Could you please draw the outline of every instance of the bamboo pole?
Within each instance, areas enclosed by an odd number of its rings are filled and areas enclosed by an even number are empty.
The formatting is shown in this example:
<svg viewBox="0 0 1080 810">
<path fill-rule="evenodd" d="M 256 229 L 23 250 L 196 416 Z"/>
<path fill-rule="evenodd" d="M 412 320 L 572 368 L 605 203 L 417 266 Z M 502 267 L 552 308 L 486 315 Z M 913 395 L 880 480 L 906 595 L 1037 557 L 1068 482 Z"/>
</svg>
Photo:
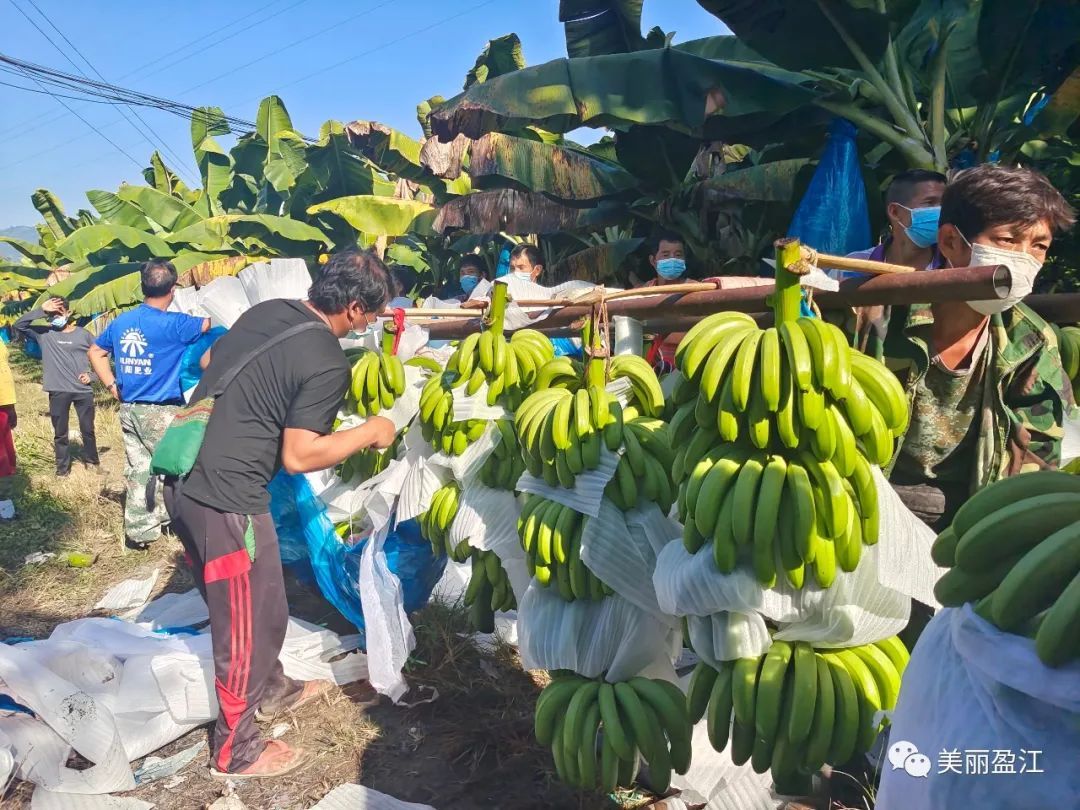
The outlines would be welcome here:
<svg viewBox="0 0 1080 810">
<path fill-rule="evenodd" d="M 903 274 L 916 272 L 918 268 L 850 257 L 844 257 L 818 253 L 815 258 L 818 266 L 834 269 L 856 271 L 876 275 L 895 273 Z"/>
</svg>

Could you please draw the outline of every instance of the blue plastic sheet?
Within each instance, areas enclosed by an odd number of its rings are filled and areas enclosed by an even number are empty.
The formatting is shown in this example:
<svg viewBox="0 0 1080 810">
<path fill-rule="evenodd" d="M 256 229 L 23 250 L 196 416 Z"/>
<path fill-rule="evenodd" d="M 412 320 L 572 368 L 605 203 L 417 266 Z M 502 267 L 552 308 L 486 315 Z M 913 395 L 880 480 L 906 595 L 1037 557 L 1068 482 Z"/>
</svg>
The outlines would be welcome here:
<svg viewBox="0 0 1080 810">
<path fill-rule="evenodd" d="M 37 340 L 27 337 L 23 344 L 23 351 L 26 356 L 38 360 L 42 360 L 42 354 L 40 346 Z"/>
<path fill-rule="evenodd" d="M 282 560 L 301 576 L 307 575 L 313 578 L 325 598 L 363 633 L 365 625 L 358 587 L 360 559 L 368 537 L 350 544 L 339 539 L 322 503 L 304 477 L 281 472 L 270 482 L 271 513 L 278 531 Z M 383 543 L 389 570 L 402 582 L 404 609 L 410 614 L 426 605 L 445 568 L 446 555 L 434 556 L 430 544 L 420 536 L 418 521 L 404 521 Z"/>
<path fill-rule="evenodd" d="M 563 338 L 557 337 L 551 339 L 555 354 L 555 356 L 568 356 L 574 358 L 579 358 L 583 357 L 583 352 L 580 341 L 570 338 Z"/>
<path fill-rule="evenodd" d="M 843 255 L 866 248 L 872 244 L 866 195 L 855 138 L 857 130 L 849 121 L 837 118 L 831 124 L 827 143 L 811 182 L 795 213 L 789 229 L 789 235 L 822 252 L 838 255 Z"/>
</svg>

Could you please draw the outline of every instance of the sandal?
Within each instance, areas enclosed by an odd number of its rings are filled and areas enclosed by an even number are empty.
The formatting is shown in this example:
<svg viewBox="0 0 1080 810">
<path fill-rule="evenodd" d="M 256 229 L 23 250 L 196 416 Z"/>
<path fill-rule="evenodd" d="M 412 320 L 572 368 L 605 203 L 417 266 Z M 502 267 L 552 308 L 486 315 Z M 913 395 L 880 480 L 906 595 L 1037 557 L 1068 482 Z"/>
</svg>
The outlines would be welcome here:
<svg viewBox="0 0 1080 810">
<path fill-rule="evenodd" d="M 336 685 L 330 680 L 315 680 L 305 682 L 302 690 L 293 700 L 281 703 L 262 704 L 256 711 L 255 718 L 257 722 L 266 722 L 285 712 L 290 712 L 310 703 L 331 690 Z"/>
<path fill-rule="evenodd" d="M 307 754 L 304 748 L 293 748 L 283 741 L 277 740 L 272 740 L 267 742 L 266 746 L 256 761 L 241 771 L 235 772 L 223 772 L 211 767 L 210 772 L 213 777 L 241 780 L 279 777 L 295 770 L 306 762 Z"/>
</svg>

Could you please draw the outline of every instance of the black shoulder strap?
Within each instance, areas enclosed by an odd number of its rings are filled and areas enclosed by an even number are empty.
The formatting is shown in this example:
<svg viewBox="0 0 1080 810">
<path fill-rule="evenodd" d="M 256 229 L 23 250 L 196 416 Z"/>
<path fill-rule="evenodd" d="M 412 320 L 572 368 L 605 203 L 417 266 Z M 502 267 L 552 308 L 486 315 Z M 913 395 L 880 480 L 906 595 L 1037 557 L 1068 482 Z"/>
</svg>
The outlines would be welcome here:
<svg viewBox="0 0 1080 810">
<path fill-rule="evenodd" d="M 327 327 L 321 322 L 307 322 L 290 327 L 261 345 L 246 354 L 220 378 L 218 382 L 209 393 L 210 398 L 219 398 L 245 367 L 257 357 L 287 339 L 308 330 Z"/>
</svg>

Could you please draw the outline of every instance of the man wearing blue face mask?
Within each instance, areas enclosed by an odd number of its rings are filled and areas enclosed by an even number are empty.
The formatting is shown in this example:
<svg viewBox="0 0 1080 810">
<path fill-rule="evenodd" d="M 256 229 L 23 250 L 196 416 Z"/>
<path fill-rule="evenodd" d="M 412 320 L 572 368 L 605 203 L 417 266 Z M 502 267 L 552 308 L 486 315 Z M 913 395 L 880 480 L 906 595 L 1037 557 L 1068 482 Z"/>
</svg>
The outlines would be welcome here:
<svg viewBox="0 0 1080 810">
<path fill-rule="evenodd" d="M 850 254 L 851 258 L 860 258 L 921 269 L 931 269 L 942 266 L 936 247 L 941 202 L 946 186 L 946 177 L 938 172 L 918 169 L 903 172 L 894 177 L 886 193 L 886 214 L 889 224 L 889 235 L 885 241 L 871 248 Z M 862 277 L 862 273 L 830 271 L 837 278 Z"/>
<path fill-rule="evenodd" d="M 649 258 L 649 262 L 656 272 L 656 277 L 645 284 L 646 287 L 663 286 L 685 280 L 686 272 L 686 249 L 682 236 L 672 231 L 666 231 L 659 234 L 652 242 Z M 681 334 L 655 335 L 645 357 L 659 373 L 665 373 L 674 368 L 674 356 Z"/>
<path fill-rule="evenodd" d="M 99 469 L 99 461 L 95 429 L 95 406 L 91 383 L 91 372 L 87 353 L 94 340 L 85 329 L 74 324 L 66 301 L 62 298 L 51 298 L 39 308 L 26 313 L 14 325 L 15 330 L 26 339 L 31 338 L 38 342 L 42 350 L 43 387 L 49 398 L 49 409 L 54 431 L 54 446 L 57 475 L 63 477 L 70 473 L 72 462 L 69 446 L 69 423 L 71 410 L 74 405 L 82 440 L 82 461 L 88 468 Z M 46 319 L 47 325 L 33 325 L 37 319 Z"/>
<path fill-rule="evenodd" d="M 488 279 L 487 269 L 482 258 L 475 254 L 468 254 L 462 258 L 459 267 L 459 284 L 463 294 L 460 300 L 464 301 L 468 299 L 481 281 Z"/>
</svg>

